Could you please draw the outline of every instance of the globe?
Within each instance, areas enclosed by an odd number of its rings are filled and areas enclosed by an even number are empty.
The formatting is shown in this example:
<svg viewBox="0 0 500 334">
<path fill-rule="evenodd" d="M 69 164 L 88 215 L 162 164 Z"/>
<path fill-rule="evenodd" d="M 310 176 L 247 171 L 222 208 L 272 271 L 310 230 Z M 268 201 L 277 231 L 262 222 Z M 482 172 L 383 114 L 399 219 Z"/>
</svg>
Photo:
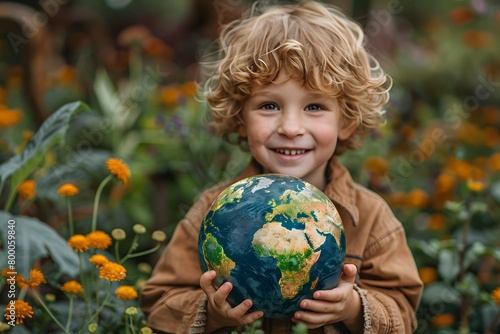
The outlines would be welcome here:
<svg viewBox="0 0 500 334">
<path fill-rule="evenodd" d="M 298 308 L 302 299 L 312 297 L 314 291 L 334 288 L 337 284 L 341 273 L 345 255 L 345 236 L 340 216 L 334 205 L 326 195 L 314 186 L 298 178 L 275 174 L 266 174 L 249 177 L 234 183 L 221 192 L 209 209 L 201 225 L 198 244 L 198 254 L 203 271 L 216 270 L 214 285 L 218 287 L 228 280 L 234 285 L 227 301 L 234 307 L 249 297 L 253 302 L 252 310 L 262 310 L 265 317 L 276 318 L 291 317 Z"/>
</svg>

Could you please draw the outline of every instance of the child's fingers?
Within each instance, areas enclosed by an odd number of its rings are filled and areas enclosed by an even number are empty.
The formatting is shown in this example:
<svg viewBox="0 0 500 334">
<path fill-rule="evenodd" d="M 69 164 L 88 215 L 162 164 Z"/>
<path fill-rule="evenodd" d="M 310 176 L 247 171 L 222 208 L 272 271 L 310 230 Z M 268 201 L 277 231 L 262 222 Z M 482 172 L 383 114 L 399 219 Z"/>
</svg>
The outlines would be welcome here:
<svg viewBox="0 0 500 334">
<path fill-rule="evenodd" d="M 228 282 L 225 282 L 224 284 L 219 287 L 213 297 L 213 301 L 215 306 L 219 308 L 221 308 L 226 302 L 227 298 L 229 294 L 232 289 L 232 284 Z"/>
<path fill-rule="evenodd" d="M 233 319 L 240 319 L 240 324 L 249 324 L 263 316 L 263 311 L 257 311 L 246 314 L 253 304 L 250 299 L 246 299 L 241 303 L 228 311 L 228 316 Z"/>
</svg>

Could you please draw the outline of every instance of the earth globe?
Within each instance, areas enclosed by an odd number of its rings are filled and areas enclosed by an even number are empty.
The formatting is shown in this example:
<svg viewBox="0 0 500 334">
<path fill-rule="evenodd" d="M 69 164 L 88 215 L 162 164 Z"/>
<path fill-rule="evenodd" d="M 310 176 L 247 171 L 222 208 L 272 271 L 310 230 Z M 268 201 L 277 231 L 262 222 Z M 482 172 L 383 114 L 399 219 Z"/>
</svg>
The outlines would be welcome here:
<svg viewBox="0 0 500 334">
<path fill-rule="evenodd" d="M 209 209 L 201 225 L 198 243 L 198 253 L 202 270 L 216 270 L 215 286 L 217 287 L 228 281 L 234 284 L 227 301 L 234 307 L 249 297 L 253 302 L 252 310 L 262 310 L 265 317 L 274 318 L 291 317 L 296 310 L 300 309 L 299 304 L 302 299 L 312 297 L 314 291 L 334 288 L 337 284 L 341 273 L 345 255 L 345 236 L 340 216 L 334 205 L 326 195 L 314 186 L 298 178 L 276 174 L 264 174 L 246 178 L 231 185 L 221 192 Z"/>
</svg>

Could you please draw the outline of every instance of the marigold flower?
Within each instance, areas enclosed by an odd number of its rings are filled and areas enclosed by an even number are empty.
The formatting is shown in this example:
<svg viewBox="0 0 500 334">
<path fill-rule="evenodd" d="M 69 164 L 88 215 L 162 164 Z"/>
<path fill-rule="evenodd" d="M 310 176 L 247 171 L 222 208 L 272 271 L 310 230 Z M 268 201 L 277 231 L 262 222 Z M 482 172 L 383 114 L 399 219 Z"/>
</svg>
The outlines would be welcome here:
<svg viewBox="0 0 500 334">
<path fill-rule="evenodd" d="M 36 183 L 35 181 L 31 179 L 27 179 L 22 182 L 21 183 L 18 187 L 18 192 L 20 197 L 24 199 L 30 199 L 34 197 L 36 192 Z"/>
<path fill-rule="evenodd" d="M 87 240 L 89 243 L 91 247 L 101 249 L 106 249 L 112 244 L 112 240 L 110 236 L 106 233 L 102 231 L 94 231 L 86 235 Z"/>
<path fill-rule="evenodd" d="M 31 287 L 36 287 L 43 283 L 47 283 L 46 282 L 44 275 L 40 270 L 36 269 L 31 269 L 30 274 L 30 279 L 27 281 L 26 282 L 27 285 Z"/>
<path fill-rule="evenodd" d="M 119 287 L 115 290 L 115 294 L 116 294 L 118 299 L 123 300 L 133 300 L 137 298 L 138 294 L 136 290 L 131 286 L 127 285 L 124 285 Z"/>
<path fill-rule="evenodd" d="M 64 291 L 69 294 L 76 294 L 81 293 L 84 291 L 82 285 L 78 282 L 74 280 L 71 280 L 66 282 L 62 285 L 61 290 Z"/>
<path fill-rule="evenodd" d="M 443 230 L 446 224 L 446 218 L 444 215 L 440 214 L 433 214 L 429 216 L 429 217 L 427 225 L 428 229 L 434 231 L 438 231 Z"/>
<path fill-rule="evenodd" d="M 481 181 L 476 180 L 472 179 L 469 179 L 467 182 L 467 186 L 470 191 L 474 192 L 478 192 L 482 191 L 485 187 L 485 184 Z"/>
<path fill-rule="evenodd" d="M 494 302 L 498 305 L 500 305 L 500 287 L 496 288 L 491 292 L 491 297 Z"/>
<path fill-rule="evenodd" d="M 436 281 L 437 277 L 437 272 L 435 268 L 431 267 L 420 267 L 418 271 L 420 277 L 424 284 L 429 284 Z"/>
<path fill-rule="evenodd" d="M 363 165 L 366 170 L 374 174 L 382 176 L 386 174 L 389 170 L 389 166 L 387 160 L 382 157 L 378 156 L 371 156 L 373 157 L 369 157 L 364 161 Z"/>
<path fill-rule="evenodd" d="M 70 197 L 75 195 L 79 193 L 79 191 L 78 187 L 73 184 L 69 183 L 65 183 L 59 187 L 57 191 L 59 195 L 67 197 Z"/>
<path fill-rule="evenodd" d="M 22 300 L 15 300 L 6 305 L 4 312 L 4 317 L 9 321 L 14 320 L 13 318 L 15 317 L 15 324 L 23 324 L 25 318 L 32 318 L 34 313 L 32 307 L 26 302 Z M 8 308 L 10 307 L 12 308 L 14 305 L 13 310 Z"/>
<path fill-rule="evenodd" d="M 490 167 L 493 171 L 497 172 L 500 171 L 500 153 L 495 153 L 497 154 L 493 154 L 490 158 Z"/>
<path fill-rule="evenodd" d="M 195 95 L 197 91 L 197 87 L 196 82 L 192 81 L 188 81 L 184 83 L 183 83 L 181 87 L 181 89 L 184 95 L 189 96 L 193 96 Z"/>
<path fill-rule="evenodd" d="M 414 189 L 409 193 L 407 198 L 408 202 L 407 204 L 411 207 L 416 208 L 422 208 L 426 206 L 429 200 L 429 196 L 428 195 L 424 190 L 420 189 Z"/>
<path fill-rule="evenodd" d="M 463 24 L 468 22 L 472 20 L 473 16 L 473 11 L 469 8 L 464 6 L 460 6 L 460 7 L 455 8 L 449 12 L 449 16 L 450 20 L 456 24 Z"/>
<path fill-rule="evenodd" d="M 168 59 L 171 58 L 173 52 L 172 49 L 159 38 L 155 37 L 148 37 L 144 42 L 143 47 L 144 53 L 152 57 L 164 58 Z"/>
<path fill-rule="evenodd" d="M 22 113 L 19 109 L 15 109 L 11 110 L 6 108 L 0 108 L 0 128 L 9 127 L 13 126 L 17 124 L 21 121 L 22 117 Z"/>
<path fill-rule="evenodd" d="M 441 193 L 445 193 L 449 192 L 453 190 L 455 186 L 455 178 L 452 174 L 448 173 L 442 173 L 436 178 L 435 183 L 435 187 L 436 191 Z"/>
<path fill-rule="evenodd" d="M 78 234 L 74 234 L 68 241 L 69 246 L 75 250 L 75 251 L 80 252 L 87 251 L 89 248 L 90 244 L 86 237 L 84 235 Z"/>
<path fill-rule="evenodd" d="M 126 268 L 121 265 L 115 262 L 110 261 L 103 265 L 100 269 L 99 277 L 110 281 L 119 281 L 123 280 L 126 276 Z"/>
<path fill-rule="evenodd" d="M 110 261 L 104 255 L 100 254 L 96 254 L 92 256 L 91 256 L 89 260 L 89 261 L 97 267 L 100 267 Z"/>
<path fill-rule="evenodd" d="M 153 240 L 159 242 L 163 242 L 166 238 L 167 237 L 165 233 L 163 231 L 157 230 L 153 232 L 151 236 Z"/>
<path fill-rule="evenodd" d="M 106 162 L 107 169 L 121 181 L 126 185 L 127 185 L 130 177 L 130 171 L 128 167 L 122 160 L 115 158 L 109 158 Z"/>
<path fill-rule="evenodd" d="M 452 314 L 444 313 L 446 314 L 441 314 L 437 315 L 433 318 L 431 323 L 433 328 L 434 327 L 444 327 L 453 325 L 455 321 L 455 316 Z"/>
<path fill-rule="evenodd" d="M 163 88 L 162 88 L 160 92 L 160 102 L 164 104 L 165 106 L 170 107 L 176 107 L 179 103 L 182 96 L 181 91 L 176 87 L 172 86 L 168 86 Z"/>
<path fill-rule="evenodd" d="M 56 82 L 61 85 L 66 85 L 76 81 L 78 73 L 77 69 L 71 66 L 62 66 L 61 68 L 57 70 L 56 77 Z"/>
</svg>

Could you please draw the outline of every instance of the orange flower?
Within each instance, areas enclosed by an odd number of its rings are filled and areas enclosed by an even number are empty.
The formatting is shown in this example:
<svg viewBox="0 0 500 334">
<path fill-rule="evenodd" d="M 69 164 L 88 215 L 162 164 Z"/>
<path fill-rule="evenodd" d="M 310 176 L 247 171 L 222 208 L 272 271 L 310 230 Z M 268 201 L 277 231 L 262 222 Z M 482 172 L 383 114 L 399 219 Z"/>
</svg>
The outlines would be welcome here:
<svg viewBox="0 0 500 334">
<path fill-rule="evenodd" d="M 152 57 L 163 58 L 170 59 L 173 53 L 172 49 L 159 38 L 155 37 L 150 37 L 145 40 L 143 47 L 144 53 Z"/>
<path fill-rule="evenodd" d="M 87 240 L 89 243 L 91 247 L 101 249 L 106 249 L 112 244 L 112 240 L 110 236 L 106 233 L 102 231 L 94 231 L 86 235 Z"/>
<path fill-rule="evenodd" d="M 176 107 L 179 103 L 182 96 L 181 92 L 177 87 L 171 86 L 166 86 L 168 87 L 163 87 L 160 91 L 160 102 L 164 104 L 165 106 L 170 107 Z"/>
<path fill-rule="evenodd" d="M 81 293 L 84 291 L 82 285 L 78 282 L 74 280 L 71 280 L 66 282 L 62 285 L 61 290 L 66 292 L 69 294 L 76 294 Z"/>
<path fill-rule="evenodd" d="M 122 160 L 115 158 L 109 158 L 106 162 L 107 169 L 121 181 L 126 185 L 127 185 L 130 177 L 130 171 L 128 167 Z"/>
<path fill-rule="evenodd" d="M 19 109 L 15 109 L 11 110 L 4 107 L 2 109 L 0 106 L 0 128 L 9 127 L 13 126 L 17 124 L 21 121 L 22 117 L 22 113 Z"/>
<path fill-rule="evenodd" d="M 77 252 L 87 251 L 89 248 L 90 244 L 86 237 L 84 235 L 78 234 L 74 234 L 68 241 L 69 246 L 75 250 Z"/>
<path fill-rule="evenodd" d="M 78 187 L 73 184 L 69 183 L 65 183 L 59 187 L 57 191 L 61 196 L 70 197 L 75 195 L 79 193 L 79 191 Z"/>
<path fill-rule="evenodd" d="M 0 87 L 0 104 L 5 104 L 7 100 L 7 94 L 4 88 L 2 87 Z"/>
<path fill-rule="evenodd" d="M 490 167 L 491 169 L 496 172 L 500 171 L 500 153 L 494 153 L 490 158 L 490 163 L 489 161 Z"/>
<path fill-rule="evenodd" d="M 468 46 L 472 48 L 481 48 L 488 45 L 493 45 L 494 43 L 494 37 L 489 33 L 483 31 L 477 30 L 468 30 L 463 32 L 463 37 L 464 43 Z"/>
<path fill-rule="evenodd" d="M 66 85 L 75 82 L 77 75 L 77 71 L 74 67 L 70 66 L 63 66 L 57 71 L 56 76 L 56 82 L 61 85 Z"/>
<path fill-rule="evenodd" d="M 479 192 L 483 190 L 485 186 L 486 185 L 482 182 L 477 180 L 471 179 L 470 178 L 467 182 L 467 186 L 470 191 L 475 192 Z"/>
<path fill-rule="evenodd" d="M 470 8 L 461 6 L 463 7 L 459 7 L 455 8 L 449 12 L 449 17 L 453 23 L 458 24 L 463 24 L 471 21 L 473 17 L 473 12 Z"/>
<path fill-rule="evenodd" d="M 435 268 L 431 267 L 423 267 L 418 270 L 418 272 L 420 277 L 424 284 L 429 284 L 436 281 L 437 277 L 437 272 Z"/>
<path fill-rule="evenodd" d="M 484 144 L 487 146 L 492 148 L 496 146 L 500 141 L 500 134 L 496 127 L 492 127 L 488 127 L 484 128 Z"/>
<path fill-rule="evenodd" d="M 426 206 L 428 204 L 429 200 L 429 196 L 424 190 L 420 189 L 414 189 L 408 194 L 407 203 L 410 207 L 417 208 L 422 208 Z"/>
<path fill-rule="evenodd" d="M 26 199 L 30 199 L 34 197 L 36 192 L 36 183 L 34 180 L 28 179 L 24 181 L 18 186 L 18 192 L 21 198 Z"/>
<path fill-rule="evenodd" d="M 25 318 L 32 318 L 34 313 L 32 307 L 26 302 L 22 300 L 11 300 L 7 305 L 4 310 L 4 316 L 8 321 L 12 321 L 15 319 L 15 324 L 23 324 Z"/>
<path fill-rule="evenodd" d="M 438 231 L 443 230 L 446 225 L 446 218 L 444 215 L 440 214 L 431 214 L 429 218 L 427 225 L 429 230 L 436 231 Z"/>
<path fill-rule="evenodd" d="M 43 283 L 46 283 L 45 277 L 41 271 L 37 269 L 31 269 L 30 274 L 30 279 L 27 281 L 26 282 L 27 285 L 31 287 L 36 287 Z"/>
<path fill-rule="evenodd" d="M 123 300 L 133 300 L 137 298 L 138 294 L 136 290 L 131 286 L 125 285 L 119 287 L 115 290 L 115 294 L 116 294 L 118 299 Z"/>
<path fill-rule="evenodd" d="M 378 156 L 374 156 L 366 158 L 363 164 L 364 168 L 371 173 L 382 176 L 386 174 L 387 173 L 389 168 L 387 160 L 382 157 Z"/>
<path fill-rule="evenodd" d="M 494 302 L 498 305 L 500 305 L 500 287 L 496 287 L 491 293 L 491 297 Z"/>
<path fill-rule="evenodd" d="M 453 325 L 455 321 L 455 316 L 451 314 L 438 314 L 440 315 L 436 315 L 432 320 L 432 327 L 445 327 Z"/>
<path fill-rule="evenodd" d="M 126 271 L 125 267 L 115 262 L 107 262 L 107 263 L 103 265 L 100 269 L 99 277 L 105 279 L 109 281 L 120 281 L 126 278 Z"/>
<path fill-rule="evenodd" d="M 436 179 L 435 183 L 435 187 L 436 191 L 441 193 L 445 193 L 449 192 L 453 190 L 455 185 L 455 180 L 454 176 L 448 173 L 441 173 Z"/>
<path fill-rule="evenodd" d="M 100 267 L 110 261 L 103 255 L 101 254 L 96 254 L 92 256 L 90 256 L 92 257 L 88 260 L 97 267 Z"/>
<path fill-rule="evenodd" d="M 181 89 L 182 91 L 185 96 L 193 96 L 195 95 L 197 91 L 197 87 L 196 82 L 192 81 L 188 81 L 183 84 L 182 83 Z"/>
</svg>

